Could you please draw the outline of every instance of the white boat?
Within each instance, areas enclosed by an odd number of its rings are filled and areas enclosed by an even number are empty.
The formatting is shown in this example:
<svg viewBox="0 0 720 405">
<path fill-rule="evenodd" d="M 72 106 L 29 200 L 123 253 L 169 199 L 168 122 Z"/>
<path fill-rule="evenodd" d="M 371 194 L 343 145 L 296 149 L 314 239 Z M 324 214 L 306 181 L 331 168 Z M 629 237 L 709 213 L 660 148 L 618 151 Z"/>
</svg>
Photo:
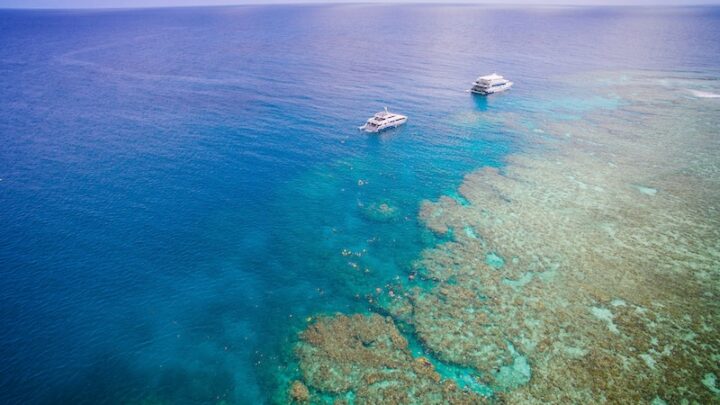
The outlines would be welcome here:
<svg viewBox="0 0 720 405">
<path fill-rule="evenodd" d="M 478 77 L 474 83 L 470 91 L 476 94 L 487 95 L 508 90 L 514 83 L 495 73 L 492 74 Z"/>
<path fill-rule="evenodd" d="M 358 129 L 371 133 L 376 133 L 385 129 L 397 127 L 407 122 L 408 117 L 400 114 L 393 113 L 388 111 L 387 107 L 385 107 L 384 111 L 377 113 L 372 117 L 362 126 Z"/>
</svg>

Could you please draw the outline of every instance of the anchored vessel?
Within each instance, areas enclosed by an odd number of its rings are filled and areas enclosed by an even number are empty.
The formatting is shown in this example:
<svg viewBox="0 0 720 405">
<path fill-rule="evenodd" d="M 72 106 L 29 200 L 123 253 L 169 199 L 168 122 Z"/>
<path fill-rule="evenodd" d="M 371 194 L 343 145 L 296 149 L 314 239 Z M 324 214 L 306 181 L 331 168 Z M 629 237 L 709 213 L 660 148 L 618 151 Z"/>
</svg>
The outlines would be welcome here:
<svg viewBox="0 0 720 405">
<path fill-rule="evenodd" d="M 400 114 L 393 113 L 388 111 L 387 107 L 385 107 L 384 111 L 377 113 L 372 117 L 362 126 L 358 128 L 366 132 L 375 133 L 388 128 L 394 128 L 406 123 L 408 117 Z"/>
<path fill-rule="evenodd" d="M 470 91 L 476 94 L 487 95 L 508 90 L 514 83 L 495 73 L 491 74 L 492 75 L 481 76 L 476 79 Z"/>
</svg>

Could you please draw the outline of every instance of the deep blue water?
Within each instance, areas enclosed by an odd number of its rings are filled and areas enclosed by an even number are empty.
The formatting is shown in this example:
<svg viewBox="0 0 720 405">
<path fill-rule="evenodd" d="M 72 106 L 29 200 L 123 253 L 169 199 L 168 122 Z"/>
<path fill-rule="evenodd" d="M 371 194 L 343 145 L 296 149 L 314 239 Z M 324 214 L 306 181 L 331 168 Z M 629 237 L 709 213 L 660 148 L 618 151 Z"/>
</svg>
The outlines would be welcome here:
<svg viewBox="0 0 720 405">
<path fill-rule="evenodd" d="M 0 403 L 132 403 L 150 399 L 173 403 L 268 402 L 293 338 L 307 316 L 323 312 L 368 310 L 359 296 L 406 273 L 421 250 L 437 241 L 416 221 L 419 201 L 453 192 L 466 172 L 485 165 L 502 166 L 505 155 L 529 149 L 513 131 L 483 118 L 497 112 L 547 111 L 559 115 L 611 100 L 586 100 L 565 87 L 562 77 L 597 70 L 717 71 L 720 64 L 720 9 L 555 8 L 511 9 L 463 6 L 324 5 L 100 11 L 0 11 Z M 410 116 L 408 125 L 380 136 L 364 136 L 355 128 L 384 105 Z M 478 74 L 500 72 L 519 83 L 511 92 L 487 99 L 472 97 L 463 92 Z M 397 217 L 378 221 L 367 208 L 385 202 L 398 209 Z M 342 255 L 343 248 L 361 255 Z"/>
</svg>

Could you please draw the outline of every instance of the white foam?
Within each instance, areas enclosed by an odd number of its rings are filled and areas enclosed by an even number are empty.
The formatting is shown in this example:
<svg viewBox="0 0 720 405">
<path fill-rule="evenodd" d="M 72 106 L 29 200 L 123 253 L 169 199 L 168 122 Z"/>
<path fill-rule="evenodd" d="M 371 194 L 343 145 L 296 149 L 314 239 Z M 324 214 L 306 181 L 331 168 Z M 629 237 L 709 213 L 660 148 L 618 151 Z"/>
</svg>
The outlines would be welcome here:
<svg viewBox="0 0 720 405">
<path fill-rule="evenodd" d="M 714 93 L 696 90 L 689 89 L 689 90 L 695 97 L 702 98 L 720 98 L 720 94 L 716 94 Z"/>
</svg>

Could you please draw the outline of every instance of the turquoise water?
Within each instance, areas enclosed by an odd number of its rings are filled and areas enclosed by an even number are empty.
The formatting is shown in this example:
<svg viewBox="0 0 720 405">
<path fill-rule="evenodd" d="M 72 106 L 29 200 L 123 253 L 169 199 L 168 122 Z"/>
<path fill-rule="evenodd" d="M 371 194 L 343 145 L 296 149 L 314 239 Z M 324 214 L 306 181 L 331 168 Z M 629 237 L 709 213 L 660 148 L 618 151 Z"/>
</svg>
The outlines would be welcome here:
<svg viewBox="0 0 720 405">
<path fill-rule="evenodd" d="M 343 6 L 210 8 L 133 11 L 0 11 L 0 200 L 0 260 L 3 287 L 0 292 L 0 401 L 4 403 L 129 403 L 154 400 L 172 403 L 260 403 L 270 401 L 280 375 L 293 362 L 290 351 L 298 330 L 319 313 L 372 311 L 365 295 L 409 275 L 420 252 L 440 239 L 417 221 L 420 201 L 454 193 L 466 173 L 481 166 L 503 167 L 506 155 L 538 147 L 519 135 L 540 126 L 523 115 L 542 112 L 548 121 L 576 119 L 589 110 L 617 108 L 619 99 L 587 95 L 580 84 L 568 85 L 565 76 L 601 69 L 652 69 L 703 72 L 718 68 L 720 14 L 716 8 L 662 9 L 512 9 L 448 6 Z M 384 105 L 410 116 L 408 125 L 373 137 L 357 132 L 356 127 Z M 504 74 L 518 83 L 511 92 L 486 99 L 464 93 L 476 76 L 494 71 Z M 513 367 L 499 370 L 520 385 L 528 376 L 521 356 Z M 496 114 L 516 114 L 516 126 L 502 125 Z M 493 267 L 502 267 L 506 258 L 496 255 L 485 258 Z M 458 370 L 438 365 L 450 377 Z M 397 46 L 389 55 L 386 44 Z"/>
</svg>

